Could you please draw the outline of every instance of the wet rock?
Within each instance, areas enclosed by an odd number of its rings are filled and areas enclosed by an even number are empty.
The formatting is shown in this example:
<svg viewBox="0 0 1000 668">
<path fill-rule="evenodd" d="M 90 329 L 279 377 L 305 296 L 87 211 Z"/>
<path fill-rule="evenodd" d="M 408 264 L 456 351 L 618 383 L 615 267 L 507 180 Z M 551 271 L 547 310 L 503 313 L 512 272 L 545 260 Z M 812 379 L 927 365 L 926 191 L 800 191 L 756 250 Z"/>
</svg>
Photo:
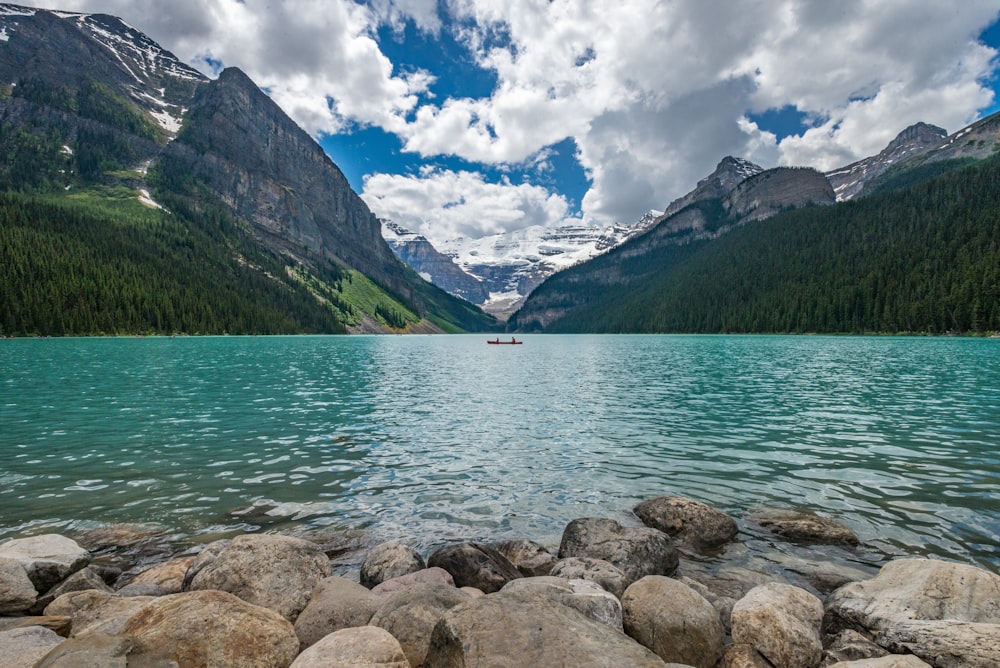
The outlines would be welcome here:
<svg viewBox="0 0 1000 668">
<path fill-rule="evenodd" d="M 370 620 L 369 625 L 384 629 L 397 639 L 411 665 L 419 666 L 424 664 L 430 641 L 431 634 L 435 626 L 448 610 L 471 599 L 468 595 L 451 586 L 438 584 L 418 584 L 388 596 Z"/>
<path fill-rule="evenodd" d="M 860 543 L 855 534 L 848 528 L 837 521 L 808 512 L 785 509 L 766 508 L 754 511 L 747 518 L 769 531 L 789 541 L 805 543 L 856 546 Z"/>
<path fill-rule="evenodd" d="M 645 525 L 660 530 L 674 538 L 691 545 L 700 551 L 708 551 L 727 543 L 737 535 L 738 529 L 735 520 L 728 515 L 704 503 L 679 496 L 662 496 L 644 501 L 636 506 L 633 511 Z"/>
<path fill-rule="evenodd" d="M 322 580 L 315 588 L 308 603 L 296 620 L 294 629 L 303 650 L 329 634 L 342 629 L 367 625 L 374 614 L 383 602 L 382 598 L 360 584 L 339 576 L 332 576 Z"/>
<path fill-rule="evenodd" d="M 371 589 L 372 593 L 382 596 L 389 595 L 416 584 L 439 584 L 455 586 L 454 579 L 451 574 L 439 567 L 431 567 L 405 575 L 386 580 Z"/>
<path fill-rule="evenodd" d="M 556 562 L 549 575 L 566 579 L 581 579 L 593 581 L 620 599 L 628 585 L 625 574 L 620 569 L 610 562 L 600 559 L 585 557 L 570 557 Z"/>
<path fill-rule="evenodd" d="M 733 643 L 750 644 L 777 668 L 814 668 L 820 664 L 823 649 L 820 637 L 820 627 L 823 616 L 823 607 L 818 598 L 803 589 L 785 584 L 774 583 L 757 586 L 734 605 L 731 619 Z"/>
<path fill-rule="evenodd" d="M 426 569 L 426 563 L 419 553 L 412 548 L 397 542 L 381 543 L 370 551 L 361 567 L 360 576 L 360 583 L 370 589 L 387 580 Z"/>
<path fill-rule="evenodd" d="M 428 566 L 442 568 L 451 574 L 457 587 L 471 586 L 487 593 L 499 591 L 508 581 L 522 577 L 516 567 L 505 557 L 495 549 L 486 545 L 468 542 L 445 546 L 433 553 L 427 562 Z"/>
<path fill-rule="evenodd" d="M 14 559 L 0 558 L 0 614 L 26 611 L 34 605 L 38 594 L 24 567 L 20 561 Z"/>
<path fill-rule="evenodd" d="M 188 570 L 195 560 L 195 557 L 186 557 L 172 560 L 152 566 L 140 572 L 129 580 L 129 585 L 155 585 L 160 587 L 167 593 L 180 593 L 183 589 L 184 578 Z"/>
<path fill-rule="evenodd" d="M 49 652 L 36 664 L 34 668 L 126 668 L 132 666 L 147 668 L 177 668 L 177 663 L 162 655 L 141 646 L 131 637 L 101 633 L 91 633 L 86 635 L 70 639 L 58 645 Z"/>
<path fill-rule="evenodd" d="M 557 557 L 541 545 L 529 540 L 509 540 L 496 545 L 497 550 L 513 563 L 520 573 L 526 577 L 544 576 L 549 575 L 552 568 L 557 561 Z"/>
<path fill-rule="evenodd" d="M 226 666 L 230 668 L 287 668 L 299 652 L 299 641 L 290 622 L 275 611 L 249 603 L 229 593 L 212 590 L 201 590 L 170 595 L 156 599 L 133 615 L 122 627 L 122 635 L 131 636 L 146 650 L 173 660 L 181 666 Z"/>
<path fill-rule="evenodd" d="M 411 664 L 407 659 L 399 642 L 389 632 L 371 625 L 357 628 L 348 628 L 329 634 L 300 654 L 289 668 L 329 668 L 335 666 L 349 666 L 353 668 L 410 668 Z"/>
<path fill-rule="evenodd" d="M 111 634 L 118 634 L 126 620 L 139 610 L 156 599 L 149 597 L 135 597 L 123 598 L 104 592 L 93 590 L 67 593 L 55 599 L 44 611 L 46 616 L 63 616 L 72 618 L 71 637 L 96 632 Z"/>
<path fill-rule="evenodd" d="M 90 563 L 90 553 L 73 540 L 58 534 L 44 534 L 37 536 L 10 540 L 0 545 L 0 558 L 12 559 L 21 563 L 37 591 L 45 592 L 73 573 Z"/>
<path fill-rule="evenodd" d="M 557 602 L 575 609 L 590 619 L 609 626 L 623 632 L 623 617 L 622 604 L 617 597 L 607 591 L 595 582 L 581 579 L 569 580 L 554 576 L 538 576 L 514 580 L 508 583 L 501 591 L 504 595 L 527 600 L 543 598 Z"/>
<path fill-rule="evenodd" d="M 322 579 L 330 575 L 330 562 L 318 546 L 308 541 L 279 535 L 257 535 L 245 534 L 232 539 L 219 550 L 207 549 L 197 557 L 189 569 L 196 572 L 185 585 L 189 591 L 216 590 L 229 592 L 250 603 L 274 610 L 293 622 L 308 602 L 313 590 Z"/>
<path fill-rule="evenodd" d="M 580 518 L 569 523 L 563 533 L 559 551 L 559 558 L 578 557 L 588 557 L 602 559 L 613 564 L 625 574 L 626 582 L 630 584 L 647 575 L 671 575 L 676 569 L 680 560 L 677 551 L 672 545 L 670 537 L 660 530 L 647 527 L 625 527 L 613 519 L 601 518 Z"/>
<path fill-rule="evenodd" d="M 10 630 L 0 631 L 0 657 L 5 668 L 31 668 L 55 647 L 65 640 L 48 628 L 37 626 L 30 626 Z"/>
<path fill-rule="evenodd" d="M 549 600 L 537 599 L 529 602 L 500 592 L 459 605 L 449 610 L 434 628 L 426 660 L 427 666 L 463 666 L 467 668 L 493 666 L 587 666 L 591 668 L 663 668 L 666 664 L 652 652 L 630 638 L 606 625 L 588 619 L 572 608 Z"/>
<path fill-rule="evenodd" d="M 713 668 L 722 655 L 725 642 L 725 630 L 714 607 L 691 587 L 666 576 L 646 576 L 628 587 L 622 599 L 625 633 L 654 652 L 664 661 L 691 665 L 697 668 Z"/>
</svg>

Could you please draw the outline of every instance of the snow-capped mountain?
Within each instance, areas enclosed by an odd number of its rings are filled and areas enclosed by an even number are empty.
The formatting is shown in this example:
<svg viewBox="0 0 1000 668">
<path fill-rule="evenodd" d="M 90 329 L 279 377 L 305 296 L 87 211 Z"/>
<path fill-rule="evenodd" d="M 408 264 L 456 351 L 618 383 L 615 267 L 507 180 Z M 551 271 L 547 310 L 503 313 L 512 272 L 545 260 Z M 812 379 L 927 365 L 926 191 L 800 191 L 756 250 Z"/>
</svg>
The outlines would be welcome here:
<svg viewBox="0 0 1000 668">
<path fill-rule="evenodd" d="M 600 254 L 649 228 L 660 213 L 651 211 L 633 225 L 598 226 L 581 224 L 556 227 L 533 226 L 512 232 L 474 239 L 462 237 L 445 241 L 434 246 L 426 238 L 390 221 L 383 221 L 383 236 L 396 253 L 425 278 L 448 291 L 479 305 L 489 312 L 502 317 L 516 310 L 532 290 L 554 273 Z M 455 270 L 472 280 L 474 284 L 455 274 Z M 450 266 L 441 259 L 450 260 Z"/>
</svg>

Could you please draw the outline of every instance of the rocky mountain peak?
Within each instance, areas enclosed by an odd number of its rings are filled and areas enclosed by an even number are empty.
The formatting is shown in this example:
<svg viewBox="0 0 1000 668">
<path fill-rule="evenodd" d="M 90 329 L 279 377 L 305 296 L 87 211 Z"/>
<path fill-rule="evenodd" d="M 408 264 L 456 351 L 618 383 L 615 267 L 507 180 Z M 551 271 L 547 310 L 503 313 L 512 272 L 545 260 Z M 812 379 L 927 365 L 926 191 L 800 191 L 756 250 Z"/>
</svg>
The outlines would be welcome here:
<svg viewBox="0 0 1000 668">
<path fill-rule="evenodd" d="M 726 155 L 718 164 L 713 172 L 698 182 L 696 188 L 689 193 L 673 201 L 659 218 L 658 222 L 667 219 L 693 203 L 706 200 L 725 197 L 738 185 L 749 177 L 762 172 L 763 168 L 751 162 L 741 158 Z"/>
</svg>

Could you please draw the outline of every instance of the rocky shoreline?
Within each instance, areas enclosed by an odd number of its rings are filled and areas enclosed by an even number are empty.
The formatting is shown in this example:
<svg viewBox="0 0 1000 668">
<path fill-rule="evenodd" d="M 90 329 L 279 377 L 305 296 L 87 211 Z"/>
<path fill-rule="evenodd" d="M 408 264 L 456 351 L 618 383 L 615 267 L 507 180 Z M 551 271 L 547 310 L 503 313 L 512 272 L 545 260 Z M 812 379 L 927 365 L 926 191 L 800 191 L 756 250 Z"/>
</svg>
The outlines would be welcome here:
<svg viewBox="0 0 1000 668">
<path fill-rule="evenodd" d="M 493 544 L 462 542 L 446 545 L 425 556 L 403 542 L 383 542 L 367 550 L 359 569 L 334 576 L 335 553 L 318 542 L 282 534 L 248 533 L 207 543 L 195 554 L 165 557 L 156 564 L 130 564 L 120 559 L 133 539 L 127 530 L 108 529 L 100 537 L 47 534 L 0 542 L 0 654 L 4 666 L 50 668 L 85 666 L 236 666 L 309 668 L 323 666 L 439 667 L 534 666 L 693 666 L 697 668 L 791 668 L 1000 667 L 1000 576 L 975 566 L 925 558 L 896 558 L 876 568 L 813 568 L 807 583 L 718 563 L 720 554 L 739 553 L 739 528 L 734 518 L 695 500 L 661 496 L 636 505 L 634 527 L 609 518 L 580 518 L 566 525 L 557 551 L 526 539 Z M 817 515 L 771 510 L 749 519 L 777 540 L 858 548 L 859 541 L 843 524 Z"/>
</svg>

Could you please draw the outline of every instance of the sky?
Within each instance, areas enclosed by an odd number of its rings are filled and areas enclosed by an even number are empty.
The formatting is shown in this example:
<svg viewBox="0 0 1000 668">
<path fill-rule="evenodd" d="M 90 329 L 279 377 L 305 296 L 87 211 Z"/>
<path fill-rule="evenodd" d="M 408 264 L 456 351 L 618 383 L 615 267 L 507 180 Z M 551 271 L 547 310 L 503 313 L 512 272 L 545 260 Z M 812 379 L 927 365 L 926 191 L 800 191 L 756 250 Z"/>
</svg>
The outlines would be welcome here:
<svg viewBox="0 0 1000 668">
<path fill-rule="evenodd" d="M 169 3 L 140 0 L 20 0 L 23 5 L 120 16 L 211 78 L 230 65 L 242 69 L 324 148 L 372 210 L 438 242 L 460 237 L 478 237 L 538 225 L 635 223 L 648 210 L 661 210 L 694 187 L 726 154 L 746 158 L 764 167 L 794 165 L 829 170 L 879 152 L 904 128 L 921 120 L 953 131 L 1000 109 L 1000 3 L 996 0 L 626 0 L 370 0 L 173 0 Z"/>
</svg>

